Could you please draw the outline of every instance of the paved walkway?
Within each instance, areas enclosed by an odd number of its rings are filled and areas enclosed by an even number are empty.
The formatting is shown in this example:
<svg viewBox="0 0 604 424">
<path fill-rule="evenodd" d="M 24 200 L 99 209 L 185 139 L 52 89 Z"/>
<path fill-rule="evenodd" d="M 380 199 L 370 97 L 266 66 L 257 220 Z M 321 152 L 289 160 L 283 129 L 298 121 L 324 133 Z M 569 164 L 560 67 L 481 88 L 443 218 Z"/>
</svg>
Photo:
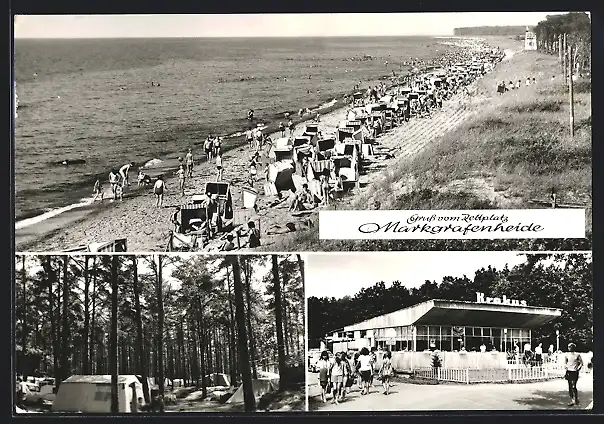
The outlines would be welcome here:
<svg viewBox="0 0 604 424">
<path fill-rule="evenodd" d="M 575 409 L 585 409 L 593 400 L 593 381 L 592 374 L 582 375 L 578 382 L 579 395 L 581 402 L 580 406 L 568 407 L 567 382 L 562 379 L 531 383 L 501 384 L 473 384 L 469 385 L 453 384 L 423 385 L 400 382 L 394 382 L 389 395 L 384 395 L 378 380 L 368 395 L 361 395 L 359 389 L 355 385 L 345 401 L 337 405 L 332 404 L 330 395 L 326 404 L 320 402 L 320 389 L 317 383 L 317 374 L 309 374 L 309 409 L 321 411 L 369 411 L 378 410 L 382 411 L 393 410 L 496 410 Z"/>
</svg>

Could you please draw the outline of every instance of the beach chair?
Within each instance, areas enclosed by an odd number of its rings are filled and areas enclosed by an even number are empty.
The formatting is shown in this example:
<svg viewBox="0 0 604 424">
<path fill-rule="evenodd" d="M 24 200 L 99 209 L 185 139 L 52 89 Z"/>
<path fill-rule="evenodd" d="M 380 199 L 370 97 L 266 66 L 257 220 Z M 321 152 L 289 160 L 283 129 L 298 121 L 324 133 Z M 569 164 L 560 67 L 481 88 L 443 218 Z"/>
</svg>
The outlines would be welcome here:
<svg viewBox="0 0 604 424">
<path fill-rule="evenodd" d="M 205 193 L 217 196 L 218 203 L 218 207 L 222 221 L 226 222 L 233 219 L 233 203 L 230 183 L 222 182 L 207 182 L 205 186 Z"/>
</svg>

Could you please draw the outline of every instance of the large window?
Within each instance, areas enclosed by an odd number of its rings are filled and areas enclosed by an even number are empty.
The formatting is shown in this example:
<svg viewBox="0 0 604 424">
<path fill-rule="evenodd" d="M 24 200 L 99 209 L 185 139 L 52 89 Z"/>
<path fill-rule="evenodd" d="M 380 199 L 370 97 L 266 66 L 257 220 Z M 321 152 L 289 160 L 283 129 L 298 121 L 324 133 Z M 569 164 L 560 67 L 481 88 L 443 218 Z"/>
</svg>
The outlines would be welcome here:
<svg viewBox="0 0 604 424">
<path fill-rule="evenodd" d="M 488 327 L 467 327 L 445 326 L 417 326 L 416 334 L 417 346 L 416 351 L 433 350 L 437 349 L 443 351 L 460 351 L 463 347 L 468 351 L 480 351 L 483 344 L 487 351 L 497 350 L 498 351 L 505 351 L 507 345 L 507 350 L 513 350 L 516 341 L 522 351 L 524 343 L 530 343 L 530 330 L 526 329 L 508 329 L 506 334 L 505 329 Z"/>
<path fill-rule="evenodd" d="M 375 345 L 383 349 L 387 349 L 393 351 L 413 350 L 413 334 L 411 326 L 401 326 L 397 327 L 374 329 Z"/>
</svg>

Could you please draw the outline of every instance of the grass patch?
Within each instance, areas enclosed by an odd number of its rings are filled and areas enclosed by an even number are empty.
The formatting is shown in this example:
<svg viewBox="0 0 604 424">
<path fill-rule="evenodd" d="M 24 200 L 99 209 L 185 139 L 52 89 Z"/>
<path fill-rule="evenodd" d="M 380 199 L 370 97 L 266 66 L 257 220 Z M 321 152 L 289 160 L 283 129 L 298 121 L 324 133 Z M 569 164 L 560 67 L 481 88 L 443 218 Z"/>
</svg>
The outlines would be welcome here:
<svg viewBox="0 0 604 424">
<path fill-rule="evenodd" d="M 548 112 L 557 112 L 561 110 L 561 105 L 563 102 L 557 99 L 540 99 L 524 104 L 518 104 L 508 107 L 511 112 L 520 113 Z"/>
</svg>

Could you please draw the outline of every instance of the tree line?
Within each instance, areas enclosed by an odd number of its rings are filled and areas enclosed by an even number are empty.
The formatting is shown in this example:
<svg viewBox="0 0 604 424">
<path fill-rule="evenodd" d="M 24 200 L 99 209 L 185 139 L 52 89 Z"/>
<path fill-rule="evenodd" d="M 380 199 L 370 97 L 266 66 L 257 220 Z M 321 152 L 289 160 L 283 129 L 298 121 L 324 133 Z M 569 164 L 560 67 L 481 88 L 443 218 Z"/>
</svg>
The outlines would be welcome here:
<svg viewBox="0 0 604 424">
<path fill-rule="evenodd" d="M 440 283 L 427 280 L 419 287 L 407 288 L 402 281 L 394 281 L 388 288 L 383 280 L 353 295 L 340 298 L 312 297 L 308 298 L 308 347 L 318 347 L 321 340 L 329 333 L 351 324 L 408 307 L 432 299 L 475 301 L 477 291 L 493 297 L 506 296 L 510 298 L 527 300 L 528 305 L 561 308 L 562 316 L 532 331 L 533 339 L 542 341 L 545 345 L 556 344 L 556 329 L 560 332 L 561 346 L 570 341 L 574 342 L 579 350 L 591 350 L 593 346 L 593 280 L 591 255 L 575 254 L 528 254 L 525 262 L 510 269 L 507 265 L 499 270 L 491 266 L 477 270 L 473 278 L 445 276 Z"/>
<path fill-rule="evenodd" d="M 523 36 L 526 30 L 526 26 L 479 26 L 477 27 L 462 27 L 454 29 L 454 36 L 516 36 L 521 35 Z"/>
<path fill-rule="evenodd" d="M 571 12 L 566 14 L 548 15 L 545 20 L 540 21 L 535 28 L 534 31 L 537 38 L 537 47 L 539 51 L 555 55 L 559 54 L 559 36 L 567 35 L 567 46 L 572 47 L 572 57 L 568 58 L 569 62 L 573 67 L 575 74 L 579 74 L 582 70 L 591 68 L 591 21 L 589 15 L 584 12 Z"/>
<path fill-rule="evenodd" d="M 111 403 L 117 413 L 117 379 L 119 374 L 136 374 L 142 377 L 146 403 L 150 403 L 147 377 L 155 377 L 160 399 L 165 394 L 165 379 L 182 379 L 185 385 L 198 385 L 206 396 L 206 375 L 216 372 L 228 374 L 233 384 L 244 383 L 246 410 L 253 410 L 255 406 L 251 382 L 263 369 L 278 368 L 280 376 L 280 389 L 284 390 L 294 383 L 292 369 L 303 365 L 304 338 L 303 261 L 299 256 L 197 256 L 186 258 L 165 255 L 16 256 L 15 301 L 16 373 L 24 375 L 46 375 L 55 378 L 57 386 L 72 374 L 111 374 L 115 387 Z"/>
</svg>

